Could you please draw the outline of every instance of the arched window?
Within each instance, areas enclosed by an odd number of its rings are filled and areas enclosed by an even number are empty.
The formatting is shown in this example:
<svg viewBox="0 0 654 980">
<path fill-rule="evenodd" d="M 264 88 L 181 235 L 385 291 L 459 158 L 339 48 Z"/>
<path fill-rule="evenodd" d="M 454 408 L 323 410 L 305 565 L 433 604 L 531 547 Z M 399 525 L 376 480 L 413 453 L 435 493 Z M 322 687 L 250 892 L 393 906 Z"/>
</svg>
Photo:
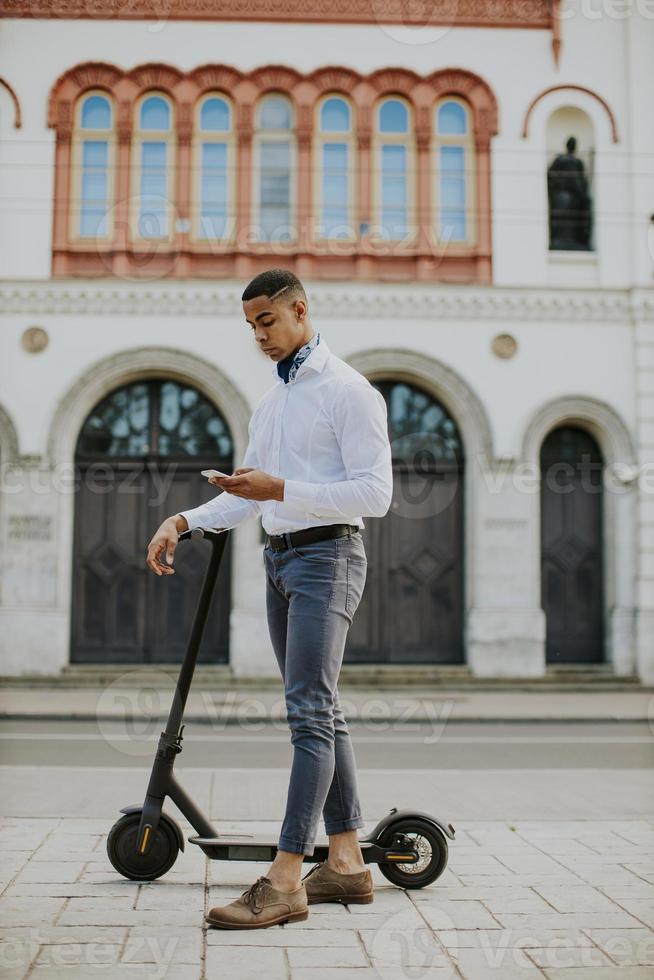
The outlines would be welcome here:
<svg viewBox="0 0 654 980">
<path fill-rule="evenodd" d="M 136 187 L 134 196 L 136 203 L 135 228 L 137 237 L 145 239 L 169 239 L 172 234 L 172 212 L 174 188 L 173 181 L 174 159 L 173 126 L 173 110 L 169 99 L 161 93 L 149 93 L 137 104 L 134 149 Z"/>
<path fill-rule="evenodd" d="M 435 177 L 434 198 L 435 206 L 434 217 L 436 238 L 443 242 L 471 243 L 475 237 L 474 204 L 474 147 L 469 107 L 460 99 L 446 98 L 437 104 L 434 116 L 434 173 Z"/>
<path fill-rule="evenodd" d="M 194 164 L 195 185 L 194 236 L 200 240 L 225 240 L 231 237 L 235 222 L 236 205 L 234 190 L 234 182 L 236 170 L 233 131 L 233 112 L 231 103 L 225 96 L 213 93 L 204 97 L 197 107 Z"/>
<path fill-rule="evenodd" d="M 259 238 L 263 241 L 287 241 L 295 238 L 294 222 L 295 218 L 296 149 L 295 142 L 293 108 L 288 98 L 277 94 L 264 97 L 258 106 L 254 174 L 255 183 L 254 196 L 256 212 L 255 224 L 259 227 Z"/>
<path fill-rule="evenodd" d="M 92 92 L 87 94 L 77 103 L 74 156 L 74 174 L 75 188 L 72 196 L 71 237 L 83 239 L 108 239 L 112 231 L 110 214 L 113 203 L 115 174 L 114 157 L 114 110 L 110 98 L 103 92 Z"/>
<path fill-rule="evenodd" d="M 356 237 L 353 222 L 353 210 L 355 191 L 355 157 L 352 110 L 350 104 L 342 97 L 329 95 L 318 105 L 318 123 L 315 150 L 318 178 L 314 187 L 314 206 L 317 217 L 315 234 L 317 238 L 332 239 L 352 239 Z"/>
<path fill-rule="evenodd" d="M 212 403 L 195 388 L 169 379 L 157 379 L 131 383 L 115 390 L 100 401 L 86 419 L 79 436 L 76 451 L 76 459 L 107 457 L 175 457 L 181 459 L 188 457 L 219 460 L 231 459 L 233 451 L 232 439 L 225 420 Z"/>
<path fill-rule="evenodd" d="M 399 97 L 386 98 L 378 107 L 376 122 L 375 186 L 376 220 L 380 236 L 386 239 L 400 241 L 407 239 L 413 234 L 413 217 L 414 186 L 413 175 L 415 171 L 411 114 L 409 106 Z"/>
</svg>

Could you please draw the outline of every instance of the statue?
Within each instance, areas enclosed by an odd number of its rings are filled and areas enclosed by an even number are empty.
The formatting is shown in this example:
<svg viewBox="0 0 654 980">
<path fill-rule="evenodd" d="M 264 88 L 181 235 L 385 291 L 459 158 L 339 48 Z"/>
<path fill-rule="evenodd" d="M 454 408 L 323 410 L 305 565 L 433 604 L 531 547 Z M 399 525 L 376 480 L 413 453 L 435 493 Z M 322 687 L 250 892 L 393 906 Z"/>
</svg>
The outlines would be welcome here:
<svg viewBox="0 0 654 980">
<path fill-rule="evenodd" d="M 575 156 L 576 140 L 573 136 L 566 141 L 566 153 L 558 155 L 548 169 L 549 233 L 549 250 L 591 250 L 590 240 L 591 230 L 591 200 L 583 162 Z"/>
</svg>

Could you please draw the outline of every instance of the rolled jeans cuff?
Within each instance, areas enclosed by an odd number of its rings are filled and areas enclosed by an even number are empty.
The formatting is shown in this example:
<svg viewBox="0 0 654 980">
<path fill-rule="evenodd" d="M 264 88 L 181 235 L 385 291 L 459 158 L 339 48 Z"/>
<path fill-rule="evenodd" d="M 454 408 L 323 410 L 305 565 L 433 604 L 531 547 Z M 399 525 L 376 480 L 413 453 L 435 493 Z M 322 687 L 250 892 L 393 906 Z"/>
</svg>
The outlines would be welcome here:
<svg viewBox="0 0 654 980">
<path fill-rule="evenodd" d="M 277 849 L 293 853 L 307 855 L 312 855 L 315 847 L 315 842 L 307 843 L 303 844 L 290 838 L 280 837 L 277 845 Z"/>
<path fill-rule="evenodd" d="M 364 825 L 363 817 L 359 816 L 343 820 L 325 822 L 325 828 L 327 835 L 331 835 L 355 829 L 361 829 Z"/>
</svg>

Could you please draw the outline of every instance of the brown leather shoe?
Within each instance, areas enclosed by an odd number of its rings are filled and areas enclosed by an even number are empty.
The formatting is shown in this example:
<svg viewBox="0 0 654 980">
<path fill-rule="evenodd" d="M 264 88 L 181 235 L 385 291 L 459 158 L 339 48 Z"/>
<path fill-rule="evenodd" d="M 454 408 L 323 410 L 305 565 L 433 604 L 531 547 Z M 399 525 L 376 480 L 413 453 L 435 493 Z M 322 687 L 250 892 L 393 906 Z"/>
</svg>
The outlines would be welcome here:
<svg viewBox="0 0 654 980">
<path fill-rule="evenodd" d="M 321 902 L 337 902 L 345 904 L 365 904 L 373 902 L 373 883 L 370 869 L 350 874 L 337 872 L 324 861 L 315 865 L 301 880 L 306 883 L 307 900 L 309 905 Z"/>
<path fill-rule="evenodd" d="M 274 888 L 270 879 L 261 875 L 252 886 L 243 892 L 239 898 L 226 906 L 212 908 L 205 918 L 211 926 L 228 929 L 245 928 L 249 929 L 262 928 L 281 923 L 307 919 L 309 914 L 306 889 L 303 883 L 294 892 L 283 892 Z"/>
</svg>

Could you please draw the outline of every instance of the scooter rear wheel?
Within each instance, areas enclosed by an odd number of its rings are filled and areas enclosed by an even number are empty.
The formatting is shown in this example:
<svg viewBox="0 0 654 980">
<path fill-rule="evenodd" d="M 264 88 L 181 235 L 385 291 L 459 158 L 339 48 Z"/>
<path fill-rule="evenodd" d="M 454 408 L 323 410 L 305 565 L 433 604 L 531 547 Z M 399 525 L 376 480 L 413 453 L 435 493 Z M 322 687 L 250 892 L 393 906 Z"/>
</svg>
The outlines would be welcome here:
<svg viewBox="0 0 654 980">
<path fill-rule="evenodd" d="M 137 851 L 137 836 L 142 812 L 138 811 L 127 814 L 116 822 L 109 833 L 107 841 L 107 853 L 113 867 L 123 876 L 131 880 L 152 881 L 164 875 L 173 866 L 179 851 L 179 844 L 176 831 L 165 815 L 161 816 L 153 839 L 147 853 L 142 855 Z"/>
<path fill-rule="evenodd" d="M 437 879 L 444 872 L 448 858 L 448 846 L 445 836 L 430 823 L 419 818 L 407 818 L 391 825 L 382 836 L 379 842 L 380 846 L 391 848 L 397 833 L 411 838 L 420 855 L 420 860 L 414 864 L 408 863 L 380 862 L 378 866 L 383 875 L 394 884 L 405 889 L 415 889 L 424 887 Z"/>
</svg>

